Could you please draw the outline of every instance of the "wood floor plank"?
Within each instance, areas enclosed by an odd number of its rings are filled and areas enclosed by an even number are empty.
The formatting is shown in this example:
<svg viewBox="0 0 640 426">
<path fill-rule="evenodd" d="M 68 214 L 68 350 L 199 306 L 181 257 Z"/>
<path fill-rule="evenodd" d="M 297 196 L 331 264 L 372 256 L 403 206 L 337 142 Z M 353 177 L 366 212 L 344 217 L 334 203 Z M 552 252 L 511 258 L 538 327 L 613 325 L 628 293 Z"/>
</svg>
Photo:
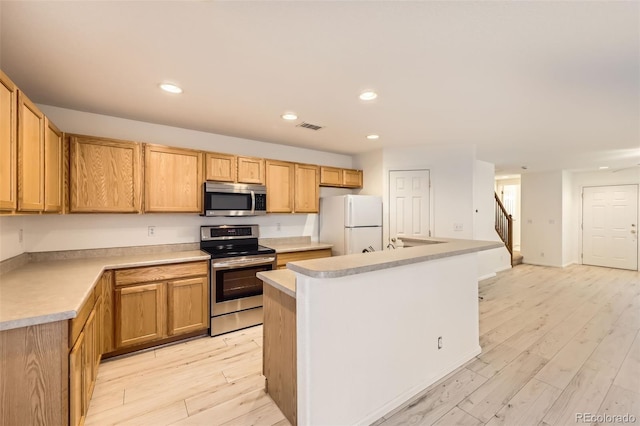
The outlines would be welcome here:
<svg viewBox="0 0 640 426">
<path fill-rule="evenodd" d="M 461 401 L 478 387 L 484 383 L 487 379 L 465 368 L 461 368 L 446 381 L 435 387 L 431 387 L 428 391 L 411 401 L 395 414 L 393 412 L 388 415 L 387 420 L 381 423 L 383 426 L 392 426 L 422 424 L 432 424 L 453 408 Z"/>
<path fill-rule="evenodd" d="M 500 409 L 486 425 L 489 426 L 511 426 L 515 425 L 522 426 L 534 426 L 539 424 L 560 394 L 561 390 L 532 378 L 501 410 Z"/>
<path fill-rule="evenodd" d="M 209 409 L 233 399 L 240 397 L 243 393 L 247 393 L 254 390 L 264 389 L 265 379 L 261 374 L 255 374 L 257 375 L 245 377 L 229 384 L 213 387 L 207 391 L 187 398 L 185 401 L 189 415 L 193 415 L 205 410 Z"/>
<path fill-rule="evenodd" d="M 488 380 L 472 393 L 458 405 L 463 410 L 482 421 L 486 423 L 539 371 L 543 367 L 547 360 L 529 352 L 525 351 L 497 374 Z"/>
<path fill-rule="evenodd" d="M 640 393 L 640 332 L 636 337 L 629 351 L 618 372 L 614 381 L 614 385 L 621 387 L 628 390 Z"/>
<path fill-rule="evenodd" d="M 623 416 L 622 418 L 611 421 L 605 417 L 602 422 L 595 422 L 596 425 L 601 425 L 614 423 L 618 424 L 629 423 L 629 424 L 636 423 L 640 417 L 640 394 L 615 385 L 612 385 L 598 412 L 599 415 L 608 416 Z M 625 421 L 625 415 L 627 419 L 636 418 L 635 423 L 628 420 Z"/>
<path fill-rule="evenodd" d="M 273 404 L 266 404 L 245 414 L 235 418 L 227 422 L 223 423 L 223 426 L 236 426 L 240 425 L 245 426 L 267 426 L 280 423 L 284 418 L 286 424 L 290 424 L 278 407 Z"/>
<path fill-rule="evenodd" d="M 438 426 L 449 426 L 453 425 L 460 426 L 482 426 L 484 423 L 464 411 L 457 407 L 454 407 L 448 412 L 438 421 L 433 425 Z"/>
<path fill-rule="evenodd" d="M 188 425 L 207 425 L 211 426 L 220 425 L 246 414 L 267 404 L 274 404 L 271 399 L 265 392 L 263 388 L 245 393 L 241 394 L 237 397 L 199 412 L 172 424 L 183 426 Z"/>
</svg>

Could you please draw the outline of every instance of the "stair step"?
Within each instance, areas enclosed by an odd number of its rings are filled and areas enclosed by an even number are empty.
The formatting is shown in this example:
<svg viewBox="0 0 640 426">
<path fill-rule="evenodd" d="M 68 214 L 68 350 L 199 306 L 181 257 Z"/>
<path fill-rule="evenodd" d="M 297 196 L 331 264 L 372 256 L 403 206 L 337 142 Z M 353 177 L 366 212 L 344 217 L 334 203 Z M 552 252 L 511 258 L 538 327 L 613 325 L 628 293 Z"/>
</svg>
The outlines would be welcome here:
<svg viewBox="0 0 640 426">
<path fill-rule="evenodd" d="M 516 251 L 513 252 L 512 261 L 512 266 L 515 266 L 523 263 L 523 257 L 520 252 Z"/>
</svg>

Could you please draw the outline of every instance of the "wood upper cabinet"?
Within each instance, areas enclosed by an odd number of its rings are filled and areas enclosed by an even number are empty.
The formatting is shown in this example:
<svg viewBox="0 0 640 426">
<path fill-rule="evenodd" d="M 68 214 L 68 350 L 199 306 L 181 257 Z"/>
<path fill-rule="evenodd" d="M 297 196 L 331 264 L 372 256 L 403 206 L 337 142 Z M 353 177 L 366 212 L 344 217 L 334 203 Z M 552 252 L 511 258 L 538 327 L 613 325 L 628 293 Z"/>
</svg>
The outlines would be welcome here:
<svg viewBox="0 0 640 426">
<path fill-rule="evenodd" d="M 294 207 L 294 212 L 299 213 L 317 213 L 319 210 L 319 166 L 303 164 L 295 164 L 295 184 Z"/>
<path fill-rule="evenodd" d="M 361 170 L 343 169 L 343 187 L 358 188 L 362 187 L 362 182 L 363 176 Z"/>
<path fill-rule="evenodd" d="M 141 179 L 142 175 L 141 144 L 134 142 L 115 140 L 86 136 L 71 135 L 70 140 L 70 211 L 87 213 L 92 212 L 104 212 L 113 213 L 117 212 L 136 213 L 141 211 Z"/>
<path fill-rule="evenodd" d="M 205 329 L 209 327 L 208 298 L 208 281 L 206 276 L 186 279 L 170 281 L 167 284 L 168 316 L 168 335 L 170 336 Z"/>
<path fill-rule="evenodd" d="M 362 181 L 363 177 L 362 170 L 346 169 L 332 167 L 322 166 L 320 168 L 320 185 L 323 186 L 349 188 L 362 188 Z"/>
<path fill-rule="evenodd" d="M 63 207 L 62 197 L 63 191 L 63 181 L 62 177 L 63 173 L 63 134 L 49 119 L 45 117 L 44 152 L 44 212 L 61 212 Z"/>
<path fill-rule="evenodd" d="M 267 213 L 290 213 L 294 211 L 294 193 L 295 167 L 294 163 L 271 160 L 266 160 L 265 164 L 266 170 L 267 204 Z"/>
<path fill-rule="evenodd" d="M 236 182 L 236 156 L 226 154 L 206 152 L 205 155 L 205 180 L 209 181 L 232 182 Z"/>
<path fill-rule="evenodd" d="M 17 88 L 9 78 L 0 69 L 0 210 L 5 211 L 14 211 L 17 207 L 17 117 L 18 113 L 17 106 Z"/>
<path fill-rule="evenodd" d="M 145 145 L 145 212 L 201 212 L 201 206 L 203 175 L 202 169 L 203 159 L 203 153 L 199 151 L 153 145 Z"/>
<path fill-rule="evenodd" d="M 237 159 L 237 183 L 256 184 L 265 184 L 265 160 L 261 158 L 247 157 L 238 156 Z"/>
<path fill-rule="evenodd" d="M 320 169 L 320 184 L 328 186 L 342 186 L 343 169 L 331 167 L 321 166 Z"/>
<path fill-rule="evenodd" d="M 22 92 L 18 90 L 18 211 L 42 211 L 44 207 L 44 140 L 45 116 Z"/>
</svg>

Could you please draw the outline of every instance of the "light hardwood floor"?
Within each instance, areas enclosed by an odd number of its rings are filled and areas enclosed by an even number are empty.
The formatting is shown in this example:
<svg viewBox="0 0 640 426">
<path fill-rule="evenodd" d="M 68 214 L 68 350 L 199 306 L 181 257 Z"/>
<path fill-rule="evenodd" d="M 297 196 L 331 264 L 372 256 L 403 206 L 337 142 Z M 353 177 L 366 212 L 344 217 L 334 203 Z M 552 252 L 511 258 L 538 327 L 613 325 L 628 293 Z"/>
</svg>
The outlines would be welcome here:
<svg viewBox="0 0 640 426">
<path fill-rule="evenodd" d="M 576 424 L 576 413 L 634 415 L 640 424 L 640 276 L 637 272 L 576 265 L 563 269 L 521 265 L 480 283 L 480 341 L 483 353 L 416 396 L 408 403 L 379 420 L 375 425 L 475 425 L 540 426 Z M 87 425 L 129 424 L 146 425 L 190 424 L 195 425 L 287 425 L 287 421 L 264 391 L 264 378 L 261 374 L 262 327 L 255 327 L 215 338 L 204 338 L 102 363 L 86 421 Z"/>
</svg>

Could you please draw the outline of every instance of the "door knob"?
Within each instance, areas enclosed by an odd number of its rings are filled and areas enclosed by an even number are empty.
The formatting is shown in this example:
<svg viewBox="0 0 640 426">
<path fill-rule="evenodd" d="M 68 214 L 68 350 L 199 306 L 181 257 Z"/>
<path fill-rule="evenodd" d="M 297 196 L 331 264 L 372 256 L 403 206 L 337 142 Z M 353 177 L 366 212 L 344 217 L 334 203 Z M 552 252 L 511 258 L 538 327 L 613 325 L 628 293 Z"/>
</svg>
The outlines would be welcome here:
<svg viewBox="0 0 640 426">
<path fill-rule="evenodd" d="M 396 238 L 394 237 L 395 238 L 391 238 L 391 240 L 392 242 L 396 242 Z"/>
</svg>

